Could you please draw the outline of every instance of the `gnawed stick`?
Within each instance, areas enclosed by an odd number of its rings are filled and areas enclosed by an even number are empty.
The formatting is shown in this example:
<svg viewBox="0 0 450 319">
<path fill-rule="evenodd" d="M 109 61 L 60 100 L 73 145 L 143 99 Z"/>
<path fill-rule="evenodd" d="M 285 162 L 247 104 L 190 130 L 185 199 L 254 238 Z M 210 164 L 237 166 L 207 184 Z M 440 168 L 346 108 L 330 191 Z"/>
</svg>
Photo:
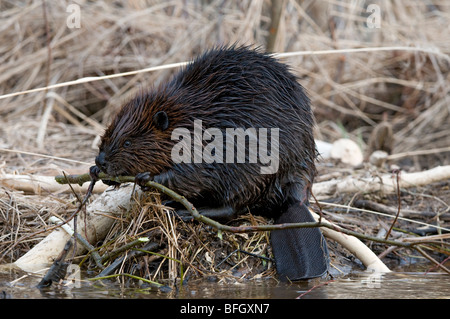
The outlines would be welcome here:
<svg viewBox="0 0 450 319">
<path fill-rule="evenodd" d="M 121 187 L 115 191 L 106 191 L 86 207 L 86 218 L 77 218 L 77 229 L 84 230 L 80 233 L 84 237 L 86 233 L 88 242 L 95 243 L 104 238 L 114 222 L 114 217 L 123 213 L 129 210 L 131 206 L 132 200 L 131 201 L 133 186 L 131 185 Z M 14 262 L 14 266 L 29 272 L 38 272 L 47 268 L 60 253 L 71 236 L 61 228 L 57 228 L 45 238 L 24 255 Z M 84 252 L 84 247 L 77 245 L 77 250 L 74 255 L 79 255 Z M 73 229 L 73 220 L 69 224 Z"/>
<path fill-rule="evenodd" d="M 318 199 L 321 199 L 333 196 L 336 194 L 364 192 L 367 193 L 378 191 L 389 193 L 395 192 L 397 187 L 395 175 L 389 174 L 379 176 L 375 176 L 370 178 L 356 178 L 352 176 L 343 179 L 327 181 L 313 184 L 312 191 Z M 399 176 L 399 188 L 407 188 L 426 185 L 436 182 L 450 179 L 450 165 L 445 166 L 440 166 L 424 171 L 412 173 L 401 172 Z"/>
<path fill-rule="evenodd" d="M 379 273 L 390 272 L 390 269 L 378 258 L 376 254 L 357 238 L 353 236 L 344 233 L 340 231 L 340 227 L 328 221 L 314 212 L 311 212 L 315 220 L 318 221 L 320 220 L 322 223 L 326 223 L 335 228 L 337 230 L 334 230 L 331 228 L 322 227 L 321 229 L 324 235 L 328 238 L 337 242 L 341 245 L 348 250 L 366 266 L 367 270 Z"/>
<path fill-rule="evenodd" d="M 67 192 L 71 191 L 70 187 L 57 182 L 53 176 L 31 175 L 2 174 L 1 174 L 0 175 L 0 184 L 9 188 L 28 193 L 36 194 L 62 192 Z M 77 185 L 79 183 L 72 182 L 74 190 L 81 193 L 86 193 L 89 184 Z M 97 182 L 94 189 L 97 194 L 105 191 L 108 187 L 107 185 Z M 68 176 L 74 176 L 73 174 Z"/>
</svg>

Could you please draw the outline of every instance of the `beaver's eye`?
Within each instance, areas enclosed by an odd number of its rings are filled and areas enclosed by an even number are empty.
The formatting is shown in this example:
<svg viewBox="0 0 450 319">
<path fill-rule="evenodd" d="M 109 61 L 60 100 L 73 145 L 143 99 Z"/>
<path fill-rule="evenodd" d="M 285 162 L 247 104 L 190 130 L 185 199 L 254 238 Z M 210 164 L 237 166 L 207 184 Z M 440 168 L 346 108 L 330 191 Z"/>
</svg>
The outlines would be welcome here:
<svg viewBox="0 0 450 319">
<path fill-rule="evenodd" d="M 131 141 L 127 140 L 126 140 L 123 145 L 125 147 L 130 147 L 131 145 Z"/>
</svg>

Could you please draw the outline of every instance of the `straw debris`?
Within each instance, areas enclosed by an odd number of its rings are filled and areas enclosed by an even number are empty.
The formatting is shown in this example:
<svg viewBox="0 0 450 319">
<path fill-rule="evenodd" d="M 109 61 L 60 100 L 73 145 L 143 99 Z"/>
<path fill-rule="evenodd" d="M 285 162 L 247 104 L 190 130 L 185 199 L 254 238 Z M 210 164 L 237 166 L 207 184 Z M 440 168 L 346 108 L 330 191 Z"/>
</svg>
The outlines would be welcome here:
<svg viewBox="0 0 450 319">
<path fill-rule="evenodd" d="M 114 257 L 111 261 L 124 254 L 114 256 L 113 252 L 138 238 L 145 238 L 144 244 L 133 247 L 138 250 L 151 242 L 155 250 L 142 257 L 133 259 L 118 265 L 116 269 L 110 269 L 97 275 L 101 277 L 116 271 L 130 273 L 159 282 L 164 281 L 174 282 L 178 279 L 213 277 L 218 278 L 259 278 L 269 274 L 273 275 L 274 271 L 271 260 L 271 253 L 267 232 L 244 234 L 223 232 L 220 237 L 217 231 L 212 227 L 199 223 L 184 221 L 178 217 L 175 212 L 161 204 L 159 193 L 149 193 L 139 199 L 130 211 L 117 222 L 103 242 L 98 252 L 109 262 L 109 256 Z M 239 225 L 257 225 L 266 222 L 262 217 L 249 214 L 237 218 L 232 224 Z"/>
</svg>

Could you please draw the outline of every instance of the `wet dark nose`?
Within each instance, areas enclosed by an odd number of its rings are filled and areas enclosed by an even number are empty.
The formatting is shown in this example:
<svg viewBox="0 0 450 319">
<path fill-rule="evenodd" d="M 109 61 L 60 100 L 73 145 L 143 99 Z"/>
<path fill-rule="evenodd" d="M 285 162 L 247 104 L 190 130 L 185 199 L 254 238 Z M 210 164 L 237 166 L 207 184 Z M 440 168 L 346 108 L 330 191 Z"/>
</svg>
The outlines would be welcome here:
<svg viewBox="0 0 450 319">
<path fill-rule="evenodd" d="M 105 154 L 104 152 L 100 152 L 98 156 L 95 158 L 95 162 L 98 167 L 99 167 L 101 171 L 106 172 L 106 166 Z"/>
</svg>

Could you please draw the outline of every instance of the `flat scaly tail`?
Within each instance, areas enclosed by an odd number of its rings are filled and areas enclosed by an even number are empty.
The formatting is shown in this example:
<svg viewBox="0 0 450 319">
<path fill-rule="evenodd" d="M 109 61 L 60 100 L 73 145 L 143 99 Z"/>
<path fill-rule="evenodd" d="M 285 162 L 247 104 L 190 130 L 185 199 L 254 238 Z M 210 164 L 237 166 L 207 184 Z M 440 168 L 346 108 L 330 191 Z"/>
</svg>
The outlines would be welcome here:
<svg viewBox="0 0 450 319">
<path fill-rule="evenodd" d="M 312 228 L 296 228 L 271 231 L 271 242 L 276 264 L 277 271 L 280 279 L 293 281 L 319 277 L 323 276 L 328 270 L 329 262 L 329 258 L 327 246 L 324 238 L 319 228 L 316 227 Z M 290 205 L 286 209 L 275 222 L 278 224 L 287 223 L 294 223 L 315 222 L 306 204 L 298 202 Z"/>
</svg>

